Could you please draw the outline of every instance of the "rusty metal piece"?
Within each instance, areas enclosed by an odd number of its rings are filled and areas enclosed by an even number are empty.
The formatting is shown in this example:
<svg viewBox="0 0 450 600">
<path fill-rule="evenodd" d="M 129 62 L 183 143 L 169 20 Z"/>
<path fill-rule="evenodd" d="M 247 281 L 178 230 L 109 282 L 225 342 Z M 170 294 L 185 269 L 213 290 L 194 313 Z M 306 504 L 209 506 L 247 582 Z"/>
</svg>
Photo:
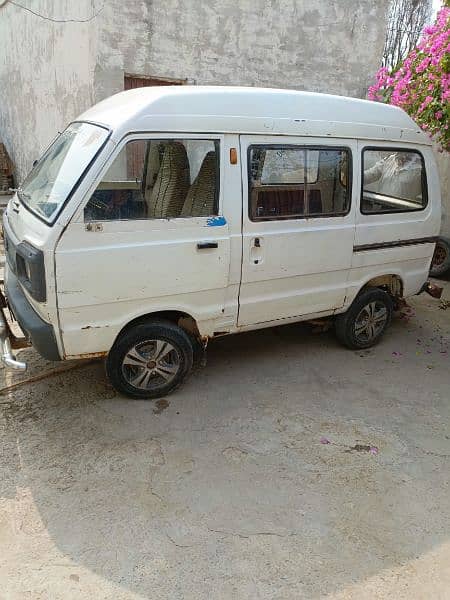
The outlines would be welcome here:
<svg viewBox="0 0 450 600">
<path fill-rule="evenodd" d="M 100 351 L 102 352 L 87 353 L 83 353 L 76 355 L 65 355 L 64 358 L 66 360 L 79 360 L 94 359 L 98 359 L 106 357 L 108 353 L 107 351 Z"/>
<path fill-rule="evenodd" d="M 11 333 L 9 325 L 4 314 L 3 309 L 0 309 L 0 359 L 6 366 L 13 369 L 25 371 L 27 367 L 26 363 L 18 360 L 12 350 L 12 345 L 10 337 Z"/>
<path fill-rule="evenodd" d="M 439 299 L 441 298 L 443 291 L 443 287 L 438 286 L 435 284 L 430 282 L 426 282 L 423 287 L 421 291 L 424 291 L 434 298 Z"/>
<path fill-rule="evenodd" d="M 11 329 L 8 321 L 4 315 L 5 322 L 5 326 L 10 343 L 12 349 L 22 349 L 31 346 L 31 343 L 23 336 L 16 336 Z M 0 289 L 0 310 L 9 309 L 6 298 L 3 292 Z"/>
<path fill-rule="evenodd" d="M 426 282 L 425 282 L 420 290 L 417 294 L 418 295 L 419 295 L 424 292 L 428 293 L 428 294 L 434 298 L 440 299 L 442 295 L 443 291 L 443 288 L 429 281 L 428 281 Z"/>
<path fill-rule="evenodd" d="M 9 328 L 10 333 L 9 335 L 12 349 L 16 349 L 15 350 L 27 348 L 32 346 L 31 342 L 29 341 L 24 337 L 20 337 L 16 336 Z"/>
<path fill-rule="evenodd" d="M 333 327 L 333 323 L 331 319 L 327 318 L 321 319 L 313 319 L 305 321 L 305 323 L 313 327 L 312 333 L 318 333 L 325 333 Z"/>
<path fill-rule="evenodd" d="M 53 369 L 10 385 L 0 389 L 0 396 L 6 395 L 10 392 L 15 390 L 28 384 L 34 383 L 50 377 L 58 375 L 62 373 L 70 371 L 90 365 L 96 362 L 96 360 L 88 360 L 86 361 L 66 366 Z"/>
</svg>

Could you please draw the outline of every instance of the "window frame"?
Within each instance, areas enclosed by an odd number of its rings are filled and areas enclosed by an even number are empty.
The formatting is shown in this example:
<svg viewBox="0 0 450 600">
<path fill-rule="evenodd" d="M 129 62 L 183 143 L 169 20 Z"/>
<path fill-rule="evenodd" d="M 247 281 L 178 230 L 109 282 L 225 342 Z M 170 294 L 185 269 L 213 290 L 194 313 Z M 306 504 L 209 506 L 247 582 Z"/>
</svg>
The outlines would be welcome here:
<svg viewBox="0 0 450 600">
<path fill-rule="evenodd" d="M 362 147 L 360 156 L 361 160 L 361 185 L 359 203 L 360 214 L 367 216 L 416 213 L 425 210 L 429 204 L 428 183 L 425 159 L 421 151 L 415 148 L 388 146 L 375 146 L 371 145 Z M 409 209 L 389 210 L 373 212 L 364 211 L 362 205 L 364 189 L 364 151 L 391 152 L 400 152 L 415 153 L 420 157 L 422 165 L 422 196 L 426 203 L 419 208 Z M 408 201 L 408 199 L 397 198 L 400 200 Z"/>
<path fill-rule="evenodd" d="M 106 147 L 112 136 L 112 130 L 108 126 L 89 120 L 84 120 L 76 119 L 68 124 L 64 129 L 53 138 L 35 164 L 26 175 L 26 179 L 33 168 L 41 162 L 48 154 L 54 143 L 66 130 L 70 126 L 76 123 L 87 124 L 93 125 L 106 130 L 108 134 L 100 148 L 97 151 L 75 182 L 67 196 L 52 219 L 47 219 L 43 216 L 31 208 L 21 200 L 19 192 L 17 196 L 20 203 L 25 209 L 48 227 L 53 227 L 66 208 L 72 198 L 76 193 L 78 189 L 87 178 L 95 165 L 97 160 Z M 20 190 L 20 185 L 18 189 Z"/>
<path fill-rule="evenodd" d="M 188 219 L 208 219 L 221 214 L 221 203 L 223 179 L 221 176 L 221 163 L 224 159 L 223 154 L 225 145 L 223 134 L 213 133 L 209 134 L 201 133 L 171 132 L 155 132 L 131 131 L 126 133 L 119 141 L 114 149 L 105 161 L 97 175 L 84 196 L 84 200 L 76 212 L 75 221 L 85 224 L 90 223 L 160 223 L 169 221 L 180 220 L 185 221 Z M 85 210 L 91 198 L 102 181 L 103 178 L 127 144 L 136 141 L 171 141 L 169 140 L 198 141 L 208 141 L 218 144 L 218 151 L 216 154 L 216 166 L 217 172 L 215 198 L 216 215 L 202 216 L 181 216 L 165 218 L 140 218 L 100 220 L 86 220 L 84 216 Z"/>
<path fill-rule="evenodd" d="M 276 221 L 284 221 L 288 220 L 292 221 L 299 220 L 327 218 L 336 218 L 348 216 L 351 210 L 352 206 L 353 174 L 353 156 L 351 147 L 344 145 L 329 145 L 301 144 L 291 143 L 287 144 L 267 143 L 261 144 L 253 143 L 247 146 L 247 194 L 248 216 L 249 220 L 256 223 L 267 221 L 271 222 Z M 347 152 L 348 162 L 347 168 L 348 180 L 347 186 L 348 194 L 348 204 L 346 212 L 334 213 L 324 213 L 299 216 L 300 215 L 279 217 L 253 217 L 251 207 L 251 150 L 256 149 L 270 149 L 274 150 L 281 149 L 293 150 L 332 151 L 332 150 L 343 151 Z M 275 185 L 281 186 L 304 185 L 306 190 L 307 181 L 302 184 L 283 183 Z M 318 179 L 320 175 L 320 162 L 318 165 Z"/>
</svg>

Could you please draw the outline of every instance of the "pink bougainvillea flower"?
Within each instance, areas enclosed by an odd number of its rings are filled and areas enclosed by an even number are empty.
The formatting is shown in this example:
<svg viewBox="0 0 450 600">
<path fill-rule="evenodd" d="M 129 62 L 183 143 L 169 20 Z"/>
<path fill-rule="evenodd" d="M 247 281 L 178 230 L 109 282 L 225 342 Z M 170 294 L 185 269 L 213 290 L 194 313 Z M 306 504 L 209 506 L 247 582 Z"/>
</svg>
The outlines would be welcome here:
<svg viewBox="0 0 450 600">
<path fill-rule="evenodd" d="M 450 115 L 450 59 L 450 5 L 439 10 L 434 24 L 424 28 L 423 34 L 416 47 L 404 60 L 401 64 L 390 70 L 385 67 L 380 68 L 376 74 L 374 84 L 368 89 L 368 99 L 384 102 L 399 106 L 408 112 L 418 123 L 438 144 L 441 149 L 450 151 L 450 133 L 449 129 Z"/>
</svg>

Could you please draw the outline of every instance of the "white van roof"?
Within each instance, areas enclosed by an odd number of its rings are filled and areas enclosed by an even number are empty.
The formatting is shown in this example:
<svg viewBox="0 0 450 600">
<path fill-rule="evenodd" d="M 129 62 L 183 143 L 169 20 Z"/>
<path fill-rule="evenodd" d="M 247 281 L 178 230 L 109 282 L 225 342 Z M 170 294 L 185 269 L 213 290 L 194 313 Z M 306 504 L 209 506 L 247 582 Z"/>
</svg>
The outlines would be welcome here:
<svg viewBox="0 0 450 600">
<path fill-rule="evenodd" d="M 430 139 L 402 109 L 381 103 L 339 96 L 299 91 L 247 87 L 195 86 L 169 86 L 145 87 L 119 93 L 99 103 L 81 115 L 77 120 L 90 121 L 105 125 L 112 130 L 115 142 L 130 131 L 140 132 L 235 133 L 310 136 L 388 140 L 431 145 Z"/>
</svg>

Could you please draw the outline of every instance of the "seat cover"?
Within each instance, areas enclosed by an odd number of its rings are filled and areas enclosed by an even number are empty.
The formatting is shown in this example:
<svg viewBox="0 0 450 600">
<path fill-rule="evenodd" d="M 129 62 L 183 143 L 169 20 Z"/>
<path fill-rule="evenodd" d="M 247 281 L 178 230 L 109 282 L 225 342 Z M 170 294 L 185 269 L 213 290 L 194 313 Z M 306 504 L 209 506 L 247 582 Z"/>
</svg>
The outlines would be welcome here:
<svg viewBox="0 0 450 600">
<path fill-rule="evenodd" d="M 166 144 L 159 171 L 151 194 L 149 205 L 149 218 L 174 218 L 179 216 L 184 204 L 190 181 L 189 170 L 189 163 L 186 151 L 184 145 L 178 142 Z"/>
<path fill-rule="evenodd" d="M 216 180 L 216 155 L 215 151 L 211 151 L 206 154 L 196 177 L 189 190 L 181 212 L 181 217 L 196 216 L 209 216 L 215 214 Z"/>
</svg>

